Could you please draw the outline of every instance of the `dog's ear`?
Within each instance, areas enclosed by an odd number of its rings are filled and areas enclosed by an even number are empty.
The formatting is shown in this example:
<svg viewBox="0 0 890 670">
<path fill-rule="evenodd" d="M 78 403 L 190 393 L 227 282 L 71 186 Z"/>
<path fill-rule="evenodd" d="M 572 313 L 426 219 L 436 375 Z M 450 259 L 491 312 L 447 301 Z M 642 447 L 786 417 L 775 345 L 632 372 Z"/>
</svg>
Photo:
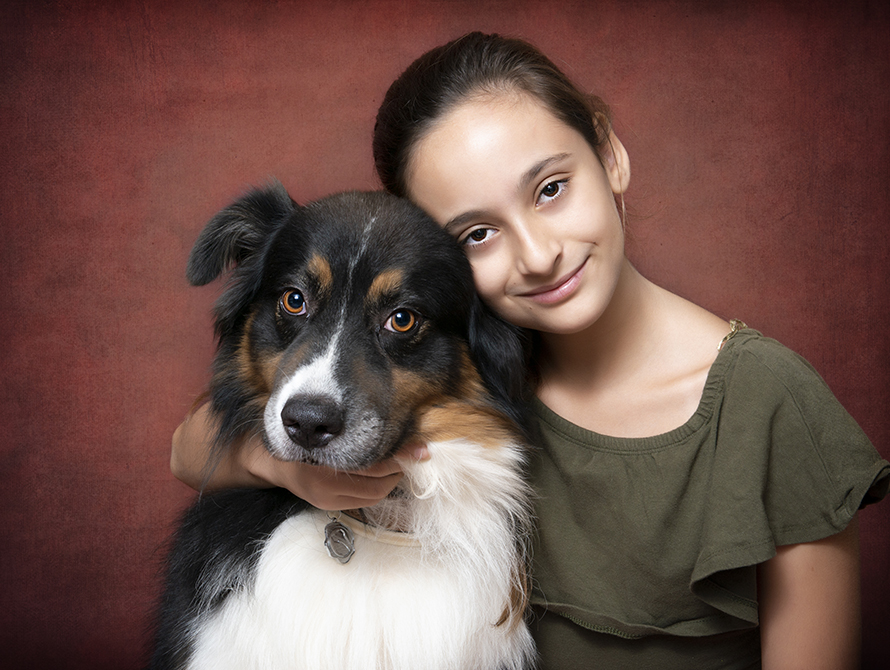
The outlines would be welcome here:
<svg viewBox="0 0 890 670">
<path fill-rule="evenodd" d="M 252 191 L 213 217 L 200 234 L 191 252 L 187 266 L 187 277 L 191 284 L 198 286 L 211 282 L 231 267 L 240 264 L 263 248 L 266 241 L 277 226 L 296 210 L 297 206 L 280 183 L 274 180 L 267 188 Z"/>
<path fill-rule="evenodd" d="M 470 313 L 468 338 L 471 352 L 484 383 L 494 398 L 518 425 L 528 431 L 528 413 L 526 408 L 531 396 L 529 366 L 531 347 L 531 336 L 530 332 L 506 322 L 490 310 L 478 297 L 474 296 Z"/>
</svg>

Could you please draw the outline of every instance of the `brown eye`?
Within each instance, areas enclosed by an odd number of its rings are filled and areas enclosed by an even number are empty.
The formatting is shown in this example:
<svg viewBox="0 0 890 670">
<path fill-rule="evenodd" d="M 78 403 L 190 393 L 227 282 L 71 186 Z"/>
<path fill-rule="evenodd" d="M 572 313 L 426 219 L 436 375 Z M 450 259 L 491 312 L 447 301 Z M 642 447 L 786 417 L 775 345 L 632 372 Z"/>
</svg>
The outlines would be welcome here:
<svg viewBox="0 0 890 670">
<path fill-rule="evenodd" d="M 560 197 L 564 194 L 570 178 L 565 178 L 549 182 L 543 186 L 538 197 L 537 203 L 540 204 L 551 202 Z"/>
<path fill-rule="evenodd" d="M 495 234 L 495 230 L 491 228 L 481 227 L 473 230 L 460 240 L 460 244 L 464 246 L 471 247 L 481 244 L 488 241 Z"/>
<path fill-rule="evenodd" d="M 558 182 L 551 182 L 544 186 L 540 193 L 546 197 L 552 197 L 556 195 L 559 191 L 559 186 Z"/>
<path fill-rule="evenodd" d="M 400 309 L 392 313 L 387 319 L 384 325 L 385 329 L 398 333 L 405 333 L 416 327 L 417 319 L 413 312 L 404 309 Z"/>
<path fill-rule="evenodd" d="M 295 289 L 288 289 L 282 296 L 280 300 L 280 306 L 287 314 L 295 316 L 303 315 L 307 312 L 306 303 L 303 294 L 299 291 Z"/>
</svg>

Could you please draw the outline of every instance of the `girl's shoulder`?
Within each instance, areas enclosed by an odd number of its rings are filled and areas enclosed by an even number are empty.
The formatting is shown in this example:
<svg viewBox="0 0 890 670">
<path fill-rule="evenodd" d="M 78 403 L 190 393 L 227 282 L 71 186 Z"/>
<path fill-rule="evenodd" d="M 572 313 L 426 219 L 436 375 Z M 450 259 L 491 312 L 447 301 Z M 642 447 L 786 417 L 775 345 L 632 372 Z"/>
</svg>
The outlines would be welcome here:
<svg viewBox="0 0 890 670">
<path fill-rule="evenodd" d="M 739 325 L 725 338 L 712 370 L 712 376 L 722 375 L 727 391 L 741 387 L 757 390 L 750 398 L 767 400 L 785 396 L 811 405 L 840 404 L 816 369 L 802 356 L 776 340 L 765 336 L 760 332 L 737 321 L 732 322 Z"/>
<path fill-rule="evenodd" d="M 719 397 L 711 423 L 719 435 L 716 446 L 732 454 L 742 454 L 747 462 L 763 459 L 764 469 L 775 481 L 770 490 L 778 490 L 777 481 L 788 491 L 824 477 L 817 488 L 826 491 L 833 488 L 846 503 L 848 515 L 860 506 L 884 498 L 890 485 L 890 465 L 882 459 L 863 430 L 835 396 L 822 377 L 810 363 L 791 349 L 753 329 L 741 329 L 727 344 L 715 363 L 711 381 Z M 804 463 L 813 471 L 809 477 L 803 476 Z M 797 491 L 788 502 L 796 496 L 805 498 L 803 492 Z"/>
</svg>

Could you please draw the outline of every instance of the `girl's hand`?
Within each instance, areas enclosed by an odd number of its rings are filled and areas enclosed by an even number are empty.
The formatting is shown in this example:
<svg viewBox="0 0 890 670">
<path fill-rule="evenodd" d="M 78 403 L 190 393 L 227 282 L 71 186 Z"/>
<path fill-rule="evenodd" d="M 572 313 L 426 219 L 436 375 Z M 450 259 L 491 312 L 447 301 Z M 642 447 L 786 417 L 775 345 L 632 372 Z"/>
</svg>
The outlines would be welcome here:
<svg viewBox="0 0 890 670">
<path fill-rule="evenodd" d="M 256 439 L 250 441 L 242 452 L 241 461 L 245 470 L 260 481 L 287 489 L 319 509 L 335 511 L 372 506 L 387 496 L 401 480 L 403 473 L 395 458 L 390 458 L 362 471 L 350 472 L 302 463 L 281 461 L 272 457 L 260 441 Z M 407 447 L 401 451 L 410 458 L 411 448 Z"/>
<path fill-rule="evenodd" d="M 216 427 L 206 404 L 186 418 L 174 433 L 171 456 L 171 470 L 176 477 L 196 490 L 215 490 L 240 487 L 267 488 L 275 486 L 285 488 L 317 508 L 331 511 L 371 506 L 386 497 L 398 483 L 403 472 L 394 457 L 359 472 L 346 472 L 302 463 L 281 461 L 272 457 L 258 438 L 248 439 L 232 447 L 205 482 L 205 466 L 210 455 L 212 438 Z M 424 460 L 429 457 L 424 445 L 410 444 L 402 448 L 398 457 Z"/>
</svg>

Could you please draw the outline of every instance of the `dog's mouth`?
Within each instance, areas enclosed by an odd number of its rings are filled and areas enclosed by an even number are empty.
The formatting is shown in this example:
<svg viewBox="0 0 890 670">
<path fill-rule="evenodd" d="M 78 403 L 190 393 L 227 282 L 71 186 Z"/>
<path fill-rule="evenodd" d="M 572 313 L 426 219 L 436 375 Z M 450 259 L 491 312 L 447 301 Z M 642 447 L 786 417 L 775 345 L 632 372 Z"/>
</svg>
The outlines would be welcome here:
<svg viewBox="0 0 890 670">
<path fill-rule="evenodd" d="M 328 468 L 341 472 L 351 472 L 365 470 L 386 458 L 355 458 L 334 449 L 321 452 L 315 451 L 308 451 L 298 447 L 289 449 L 284 454 L 281 449 L 269 448 L 271 453 L 280 460 L 303 463 L 309 465 Z"/>
</svg>

